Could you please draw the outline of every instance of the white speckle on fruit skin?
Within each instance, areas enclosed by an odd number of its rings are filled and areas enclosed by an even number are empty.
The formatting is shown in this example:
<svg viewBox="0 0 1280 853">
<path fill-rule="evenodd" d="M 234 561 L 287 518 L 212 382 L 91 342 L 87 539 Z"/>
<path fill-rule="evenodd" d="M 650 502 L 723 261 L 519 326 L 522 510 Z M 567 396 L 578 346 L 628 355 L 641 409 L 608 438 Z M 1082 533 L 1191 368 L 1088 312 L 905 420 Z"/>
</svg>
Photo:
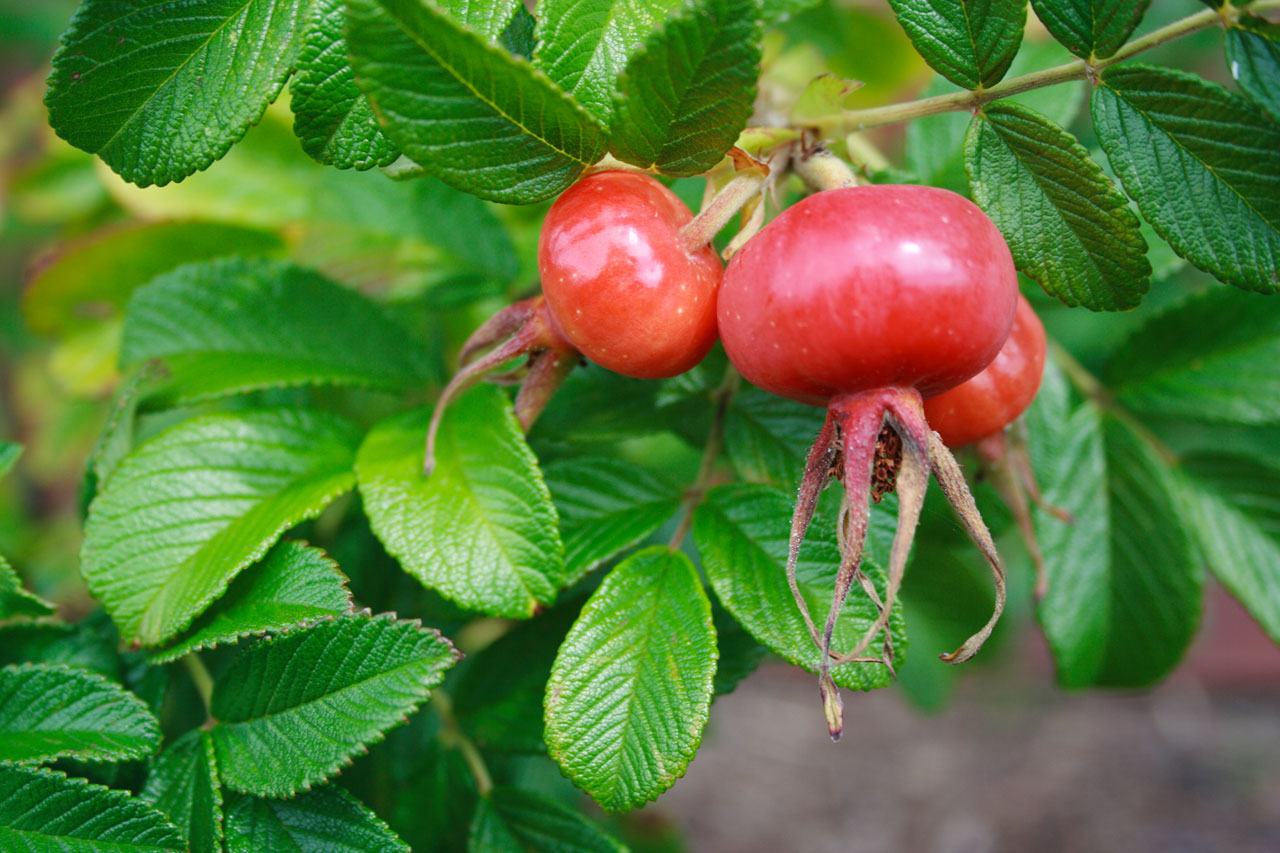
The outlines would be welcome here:
<svg viewBox="0 0 1280 853">
<path fill-rule="evenodd" d="M 943 224 L 947 224 L 950 222 L 950 218 L 945 215 L 941 217 L 941 221 Z"/>
<path fill-rule="evenodd" d="M 683 314 L 685 309 L 682 307 L 678 307 L 676 313 L 679 314 Z"/>
</svg>

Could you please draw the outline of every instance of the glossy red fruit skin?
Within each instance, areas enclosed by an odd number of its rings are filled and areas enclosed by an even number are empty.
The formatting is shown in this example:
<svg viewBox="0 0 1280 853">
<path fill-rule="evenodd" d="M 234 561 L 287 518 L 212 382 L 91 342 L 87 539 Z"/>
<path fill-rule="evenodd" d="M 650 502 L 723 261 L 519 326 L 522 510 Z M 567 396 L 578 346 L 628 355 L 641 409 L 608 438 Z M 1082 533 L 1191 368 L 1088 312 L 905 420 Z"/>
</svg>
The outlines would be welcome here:
<svg viewBox="0 0 1280 853">
<path fill-rule="evenodd" d="M 993 361 L 977 375 L 940 395 L 924 400 L 924 413 L 927 421 L 949 447 L 961 447 L 997 433 L 1024 412 L 1038 392 L 1043 373 L 1046 350 L 1046 338 L 1043 325 L 1027 300 L 1019 295 L 1014 322 L 1007 340 Z"/>
<path fill-rule="evenodd" d="M 561 334 L 587 358 L 605 368 L 634 378 L 663 378 L 683 373 L 698 364 L 717 340 L 716 299 L 725 265 L 710 245 L 686 252 L 677 232 L 692 219 L 692 212 L 669 190 L 649 176 L 621 171 L 606 171 L 590 175 L 570 187 L 553 204 L 542 225 L 538 255 L 543 292 Z"/>
<path fill-rule="evenodd" d="M 926 396 L 941 393 L 978 373 L 996 356 L 1011 327 L 1017 294 L 1016 271 L 1007 246 L 998 229 L 976 205 L 957 194 L 928 186 L 879 185 L 826 190 L 805 198 L 782 213 L 733 256 L 727 268 L 717 304 L 720 335 L 730 360 L 750 382 L 776 394 L 809 404 L 825 405 L 834 397 L 885 387 L 914 387 Z"/>
</svg>

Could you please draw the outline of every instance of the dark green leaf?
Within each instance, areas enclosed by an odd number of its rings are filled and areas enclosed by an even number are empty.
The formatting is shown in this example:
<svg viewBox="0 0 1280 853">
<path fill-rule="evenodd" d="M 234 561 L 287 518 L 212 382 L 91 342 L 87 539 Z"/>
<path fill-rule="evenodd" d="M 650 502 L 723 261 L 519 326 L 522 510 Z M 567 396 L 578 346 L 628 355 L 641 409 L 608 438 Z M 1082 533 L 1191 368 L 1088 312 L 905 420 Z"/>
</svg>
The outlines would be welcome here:
<svg viewBox="0 0 1280 853">
<path fill-rule="evenodd" d="M 585 456 L 548 464 L 544 473 L 559 514 L 565 550 L 566 585 L 570 585 L 625 549 L 643 541 L 677 513 L 681 503 L 682 493 L 639 466 L 619 459 Z"/>
<path fill-rule="evenodd" d="M 362 614 L 342 617 L 272 638 L 260 640 L 241 654 L 215 681 L 211 714 L 218 721 L 211 732 L 223 784 L 234 791 L 285 798 L 331 777 L 369 744 L 382 739 L 387 729 L 399 724 L 422 703 L 459 656 L 438 632 L 385 615 L 374 617 Z"/>
<path fill-rule="evenodd" d="M 537 20 L 522 3 L 517 3 L 514 14 L 507 26 L 499 38 L 499 43 L 514 55 L 528 59 L 532 58 L 536 46 L 535 31 Z"/>
<path fill-rule="evenodd" d="M 46 616 L 54 613 L 54 606 L 46 602 L 23 588 L 20 578 L 4 558 L 0 555 L 0 621 L 19 616 L 36 617 Z"/>
<path fill-rule="evenodd" d="M 740 682 L 752 674 L 769 651 L 754 639 L 750 634 L 717 600 L 712 600 L 713 623 L 717 638 L 718 662 L 714 680 L 714 692 L 717 697 L 732 693 Z"/>
<path fill-rule="evenodd" d="M 344 790 L 336 786 L 323 786 L 288 800 L 270 800 L 235 794 L 228 796 L 226 820 L 227 853 L 408 853 L 409 849 L 373 812 Z"/>
<path fill-rule="evenodd" d="M 1113 168 L 1156 232 L 1186 259 L 1225 282 L 1249 290 L 1270 293 L 1280 291 L 1280 128 L 1247 100 L 1189 74 L 1151 66 L 1128 64 L 1108 69 L 1091 97 L 1094 126 Z"/>
<path fill-rule="evenodd" d="M 721 603 L 756 639 L 790 662 L 816 672 L 821 651 L 814 646 L 789 589 L 785 571 L 791 512 L 790 493 L 763 486 L 723 486 L 712 490 L 695 515 L 694 534 L 706 573 Z M 835 538 L 835 519 L 816 516 L 800 553 L 797 575 L 799 586 L 815 618 L 822 618 L 829 608 L 840 558 Z M 842 652 L 858 641 L 876 618 L 875 607 L 865 596 L 856 591 L 850 597 L 837 622 L 833 646 Z M 878 664 L 847 664 L 831 670 L 837 685 L 867 691 L 888 686 L 893 680 L 885 667 Z M 907 645 L 900 607 L 897 603 L 890 625 L 896 655 L 903 656 Z M 884 572 L 872 559 L 864 558 L 863 569 L 884 595 Z M 868 542 L 868 551 L 874 551 L 874 542 Z"/>
<path fill-rule="evenodd" d="M 206 730 L 195 730 L 184 735 L 164 750 L 152 765 L 146 784 L 139 796 L 165 814 L 173 824 L 182 830 L 193 853 L 221 853 L 223 836 L 222 792 L 211 735 Z"/>
<path fill-rule="evenodd" d="M 464 607 L 510 618 L 527 618 L 554 599 L 564 580 L 563 552 L 554 504 L 503 392 L 491 386 L 479 386 L 450 405 L 438 434 L 436 468 L 429 478 L 423 475 L 423 457 L 428 411 L 415 411 L 385 422 L 370 432 L 358 454 L 357 467 L 361 493 L 375 534 L 411 575 Z"/>
<path fill-rule="evenodd" d="M 17 767 L 0 767 L 0 849 L 8 851 L 30 851 L 66 853 L 177 853 L 188 849 L 180 832 L 164 820 L 164 815 L 123 791 L 116 791 L 49 770 Z"/>
<path fill-rule="evenodd" d="M 1040 20 L 1054 37 L 1076 55 L 1085 59 L 1100 59 L 1110 56 L 1125 43 L 1143 17 L 1150 0 L 1031 0 L 1032 6 Z"/>
<path fill-rule="evenodd" d="M 486 199 L 510 203 L 528 203 L 557 195 L 604 152 L 604 140 L 599 128 L 575 102 L 541 73 L 457 23 L 444 11 L 421 0 L 347 0 L 348 40 L 358 81 L 379 115 L 386 133 L 411 159 L 448 184 Z"/>
<path fill-rule="evenodd" d="M 155 751 L 160 742 L 159 724 L 143 703 L 131 694 L 99 675 L 62 665 L 29 664 L 0 668 L 0 762 L 44 762 L 67 756 L 82 761 L 116 761 L 143 758 Z"/>
<path fill-rule="evenodd" d="M 1068 306 L 1082 305 L 1093 310 L 1119 310 L 1135 307 L 1149 288 L 1150 269 L 1138 218 L 1128 207 L 1128 202 L 1073 136 L 1034 111 L 1019 105 L 996 101 L 975 115 L 966 138 L 966 168 L 975 200 L 1000 228 L 1020 269 Z"/>
<path fill-rule="evenodd" d="M 557 655 L 546 692 L 546 740 L 551 753 L 566 775 L 608 811 L 625 811 L 655 798 L 682 776 L 698 747 L 708 717 L 716 659 L 715 636 L 708 601 L 694 567 L 683 554 L 658 546 L 634 554 L 612 571 L 588 601 Z"/>
<path fill-rule="evenodd" d="M 4 477 L 12 468 L 23 452 L 23 448 L 21 445 L 5 441 L 0 441 L 0 477 Z"/>
<path fill-rule="evenodd" d="M 321 618 L 351 612 L 353 607 L 346 577 L 335 563 L 320 550 L 299 542 L 287 541 L 278 544 L 260 561 L 243 572 L 232 582 L 227 593 L 199 618 L 176 645 L 151 657 L 153 664 L 173 661 L 189 653 L 249 636 L 281 631 L 307 624 Z"/>
<path fill-rule="evenodd" d="M 177 268 L 136 291 L 127 309 L 121 356 L 124 366 L 162 358 L 171 376 L 161 392 L 166 399 L 187 402 L 224 394 L 271 387 L 305 384 L 346 384 L 401 390 L 420 385 L 431 372 L 418 354 L 420 346 L 372 301 L 317 274 L 280 260 L 228 258 Z"/>
<path fill-rule="evenodd" d="M 126 640 L 154 646 L 177 634 L 222 593 L 233 576 L 263 556 L 281 534 L 300 521 L 316 516 L 331 500 L 352 487 L 354 451 L 359 437 L 351 423 L 318 411 L 281 408 L 209 415 L 185 421 L 140 446 L 124 459 L 90 507 L 82 553 L 82 572 L 95 596 L 104 603 Z"/>
<path fill-rule="evenodd" d="M 1280 122 L 1280 26 L 1246 13 L 1241 13 L 1236 26 L 1226 29 L 1226 52 L 1231 73 L 1245 93 L 1275 119 Z"/>
<path fill-rule="evenodd" d="M 808 451 L 823 423 L 824 413 L 821 408 L 800 404 L 754 388 L 747 388 L 734 395 L 726 413 L 725 438 L 727 455 L 742 478 L 751 482 L 764 483 L 790 489 L 799 483 Z"/>
<path fill-rule="evenodd" d="M 611 149 L 620 160 L 673 175 L 698 175 L 715 165 L 735 142 L 752 111 L 760 60 L 759 0 L 690 0 L 647 39 L 641 49 L 628 61 L 614 98 Z"/>
<path fill-rule="evenodd" d="M 627 849 L 604 833 L 593 823 L 575 811 L 556 801 L 530 791 L 509 787 L 496 787 L 479 801 L 471 826 L 467 849 L 473 853 L 592 853 L 621 853 Z"/>
<path fill-rule="evenodd" d="M 1026 0 L 902 0 L 889 0 L 899 21 L 918 51 L 933 68 L 953 82 L 968 89 L 992 86 L 1004 76 L 1018 50 L 1026 20 Z"/>
<path fill-rule="evenodd" d="M 0 666 L 28 662 L 63 664 L 88 670 L 118 681 L 121 676 L 121 663 L 116 651 L 118 637 L 109 618 L 100 609 L 75 625 L 47 621 L 10 623 L 0 627 Z"/>
<path fill-rule="evenodd" d="M 147 4 L 113 0 L 84 0 L 75 15 L 54 59 L 46 99 L 53 128 L 73 145 L 99 156 L 124 178 L 140 186 L 177 181 L 212 164 L 237 142 L 277 96 L 295 63 L 305 3 L 298 0 L 161 0 Z"/>
<path fill-rule="evenodd" d="M 299 55 L 297 73 L 292 84 L 291 107 L 294 113 L 294 130 L 307 153 L 317 161 L 340 168 L 366 169 L 387 165 L 399 155 L 398 149 L 382 134 L 373 110 L 358 88 L 349 61 L 344 29 L 346 18 L 343 0 L 314 0 Z"/>
</svg>

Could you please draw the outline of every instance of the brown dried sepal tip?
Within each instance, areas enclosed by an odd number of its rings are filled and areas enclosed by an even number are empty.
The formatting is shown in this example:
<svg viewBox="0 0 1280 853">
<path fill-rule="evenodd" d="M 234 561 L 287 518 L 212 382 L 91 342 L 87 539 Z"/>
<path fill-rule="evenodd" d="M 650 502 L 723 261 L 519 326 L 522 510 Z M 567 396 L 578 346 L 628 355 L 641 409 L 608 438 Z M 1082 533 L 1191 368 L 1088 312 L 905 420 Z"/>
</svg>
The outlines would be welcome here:
<svg viewBox="0 0 1280 853">
<path fill-rule="evenodd" d="M 459 354 L 460 368 L 443 390 L 434 409 L 427 433 L 424 466 L 425 475 L 431 475 L 435 464 L 435 442 L 445 407 L 484 378 L 503 383 L 523 381 L 515 403 L 515 415 L 526 432 L 536 420 L 554 392 L 581 357 L 580 353 L 560 335 L 544 299 L 541 295 L 505 307 L 479 327 L 464 344 Z M 499 367 L 521 356 L 528 356 L 524 367 L 502 374 L 494 374 Z"/>
</svg>

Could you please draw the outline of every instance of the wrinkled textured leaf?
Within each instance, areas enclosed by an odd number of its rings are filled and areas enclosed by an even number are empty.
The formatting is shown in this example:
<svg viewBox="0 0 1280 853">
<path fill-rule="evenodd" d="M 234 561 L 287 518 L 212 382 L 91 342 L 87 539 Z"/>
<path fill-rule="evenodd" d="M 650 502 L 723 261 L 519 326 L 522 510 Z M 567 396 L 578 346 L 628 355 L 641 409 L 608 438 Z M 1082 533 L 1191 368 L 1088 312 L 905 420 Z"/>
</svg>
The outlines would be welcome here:
<svg viewBox="0 0 1280 853">
<path fill-rule="evenodd" d="M 1036 15 L 1054 37 L 1076 55 L 1086 59 L 1101 59 L 1112 55 L 1124 44 L 1140 22 L 1151 0 L 1030 0 Z"/>
<path fill-rule="evenodd" d="M 38 617 L 50 615 L 54 612 L 54 606 L 46 602 L 23 588 L 20 578 L 4 558 L 0 555 L 0 621 L 19 616 Z"/>
<path fill-rule="evenodd" d="M 451 644 L 435 631 L 388 616 L 351 615 L 259 641 L 242 653 L 215 681 L 211 713 L 217 721 L 212 736 L 223 784 L 234 791 L 284 798 L 329 778 L 371 743 L 383 739 L 386 730 L 403 722 L 429 695 L 458 657 Z"/>
<path fill-rule="evenodd" d="M 126 640 L 151 645 L 161 643 L 186 627 L 207 605 L 220 596 L 235 575 L 261 557 L 282 533 L 299 522 L 317 515 L 332 499 L 354 485 L 354 450 L 359 437 L 352 425 L 332 415 L 311 410 L 265 409 L 208 415 L 185 421 L 140 446 L 123 460 L 90 508 L 82 551 L 82 571 L 94 595 L 103 602 Z"/>
<path fill-rule="evenodd" d="M 387 165 L 400 154 L 382 132 L 372 108 L 359 89 L 349 62 L 344 29 L 346 18 L 343 0 L 313 0 L 298 59 L 298 68 L 291 87 L 291 107 L 294 114 L 294 130 L 306 152 L 319 162 L 341 168 L 365 169 Z"/>
<path fill-rule="evenodd" d="M 1128 207 L 1128 202 L 1074 137 L 1039 114 L 1020 105 L 997 102 L 988 105 L 972 120 L 966 142 L 966 168 L 975 200 L 1000 228 L 1020 269 L 1068 306 L 1082 305 L 1094 310 L 1120 310 L 1135 307 L 1149 288 L 1151 270 L 1138 218 Z"/>
<path fill-rule="evenodd" d="M 584 456 L 555 462 L 546 467 L 544 474 L 558 510 L 565 549 L 566 585 L 570 585 L 612 557 L 649 537 L 679 510 L 682 493 L 638 465 L 618 459 Z"/>
<path fill-rule="evenodd" d="M 466 25 L 468 29 L 478 33 L 492 41 L 497 39 L 503 34 L 516 11 L 516 7 L 522 5 L 521 0 L 439 0 L 437 4 L 455 20 Z"/>
<path fill-rule="evenodd" d="M 790 662 L 816 672 L 821 651 L 814 646 L 789 589 L 785 571 L 791 511 L 790 493 L 763 486 L 724 486 L 713 489 L 696 512 L 693 534 L 708 578 L 722 604 L 756 639 Z M 815 619 L 824 619 L 829 608 L 840 557 L 835 538 L 835 521 L 820 514 L 815 518 L 801 552 L 797 572 L 800 588 Z M 876 619 L 875 607 L 857 588 L 847 600 L 833 635 L 833 648 L 842 651 L 852 647 Z M 839 686 L 863 690 L 887 687 L 893 681 L 884 665 L 857 663 L 833 668 L 832 675 Z M 903 656 L 907 647 L 900 602 L 889 621 L 896 655 Z M 874 562 L 874 542 L 869 541 L 863 568 L 883 596 L 885 579 L 883 570 Z M 878 638 L 871 648 L 880 648 Z"/>
<path fill-rule="evenodd" d="M 117 761 L 143 758 L 155 751 L 160 742 L 159 723 L 138 698 L 99 675 L 62 665 L 28 664 L 0 669 L 0 762 L 43 762 L 61 758 L 74 758 L 81 761 Z"/>
<path fill-rule="evenodd" d="M 1093 123 L 1102 146 L 1126 190 L 1161 237 L 1190 262 L 1223 281 L 1245 289 L 1268 293 L 1280 292 L 1280 127 L 1245 99 L 1189 74 L 1137 63 L 1108 68 L 1092 96 Z"/>
<path fill-rule="evenodd" d="M 727 455 L 737 471 L 746 481 L 770 484 L 789 489 L 798 485 L 808 451 L 822 425 L 825 414 L 821 408 L 800 404 L 754 388 L 747 388 L 734 395 L 726 412 L 725 439 Z"/>
<path fill-rule="evenodd" d="M 223 827 L 222 793 L 211 736 L 206 730 L 195 730 L 184 735 L 165 749 L 152 765 L 145 785 L 139 796 L 165 814 L 173 824 L 181 829 L 193 853 L 220 853 L 222 849 Z"/>
<path fill-rule="evenodd" d="M 514 55 L 531 59 L 536 47 L 535 30 L 537 23 L 536 19 L 522 3 L 517 3 L 513 16 L 499 38 L 499 43 Z"/>
<path fill-rule="evenodd" d="M 752 111 L 761 56 L 759 0 L 690 0 L 649 37 L 641 48 L 628 62 L 614 98 L 611 150 L 620 160 L 671 175 L 698 175 L 715 165 L 736 141 Z"/>
<path fill-rule="evenodd" d="M 289 800 L 269 800 L 232 793 L 228 797 L 226 820 L 227 853 L 408 853 L 409 849 L 373 812 L 340 787 L 324 786 L 301 794 Z"/>
<path fill-rule="evenodd" d="M 470 829 L 467 849 L 474 853 L 621 853 L 625 847 L 607 835 L 584 816 L 554 800 L 534 792 L 512 787 L 496 787 L 479 801 Z"/>
<path fill-rule="evenodd" d="M 1245 93 L 1275 119 L 1280 122 L 1280 26 L 1246 13 L 1241 13 L 1237 27 L 1228 28 L 1226 34 L 1226 49 L 1228 62 L 1232 75 Z"/>
<path fill-rule="evenodd" d="M 683 554 L 658 546 L 634 554 L 611 572 L 587 602 L 556 657 L 546 692 L 546 740 L 551 754 L 566 775 L 608 811 L 625 811 L 655 798 L 683 775 L 699 744 L 708 717 L 716 659 L 715 635 L 708 600 L 693 566 Z"/>
<path fill-rule="evenodd" d="M 117 653 L 118 637 L 110 620 L 100 609 L 74 625 L 50 621 L 9 623 L 0 627 L 0 666 L 30 662 L 50 664 L 64 664 L 98 673 L 114 681 L 121 680 L 121 662 Z"/>
<path fill-rule="evenodd" d="M 371 300 L 324 277 L 284 261 L 228 258 L 177 268 L 137 290 L 128 305 L 120 361 L 126 366 L 162 358 L 171 377 L 161 393 L 168 399 L 189 401 L 261 388 L 305 384 L 344 384 L 400 390 L 420 385 L 431 372 L 419 354 L 420 346 Z"/>
<path fill-rule="evenodd" d="M 238 640 L 247 636 L 287 630 L 322 618 L 352 612 L 351 592 L 346 588 L 347 578 L 333 561 L 320 550 L 294 541 L 278 543 L 261 561 L 242 572 L 233 582 L 226 594 L 197 619 L 185 636 L 174 646 L 152 656 L 153 664 L 173 661 L 191 652 Z"/>
<path fill-rule="evenodd" d="M 527 618 L 554 599 L 564 580 L 563 552 L 554 504 L 504 394 L 492 386 L 477 387 L 449 406 L 438 435 L 436 468 L 429 478 L 423 475 L 424 440 L 429 412 L 418 410 L 385 422 L 370 432 L 359 452 L 357 466 L 360 488 L 374 532 L 407 572 L 464 607 L 510 618 Z"/>
<path fill-rule="evenodd" d="M 900 23 L 918 51 L 933 68 L 956 84 L 971 89 L 994 85 L 1005 75 L 1021 42 L 1026 16 L 1026 3 L 1013 0 L 889 0 Z"/>
<path fill-rule="evenodd" d="M 177 181 L 210 165 L 238 141 L 278 95 L 296 60 L 304 1 L 292 0 L 162 0 L 145 4 L 115 0 L 84 0 L 75 15 L 54 59 L 46 98 L 52 127 L 71 144 L 99 156 L 125 179 L 141 186 Z"/>
<path fill-rule="evenodd" d="M 123 791 L 116 791 L 45 769 L 0 766 L 0 850 L 75 853 L 176 853 L 188 850 L 180 831 L 165 821 L 164 815 Z"/>
<path fill-rule="evenodd" d="M 604 152 L 602 132 L 588 114 L 552 82 L 525 62 L 455 22 L 447 13 L 423 0 L 347 0 L 348 40 L 358 82 L 378 113 L 385 132 L 407 156 L 450 185 L 492 201 L 527 204 L 557 195 Z"/>
</svg>

